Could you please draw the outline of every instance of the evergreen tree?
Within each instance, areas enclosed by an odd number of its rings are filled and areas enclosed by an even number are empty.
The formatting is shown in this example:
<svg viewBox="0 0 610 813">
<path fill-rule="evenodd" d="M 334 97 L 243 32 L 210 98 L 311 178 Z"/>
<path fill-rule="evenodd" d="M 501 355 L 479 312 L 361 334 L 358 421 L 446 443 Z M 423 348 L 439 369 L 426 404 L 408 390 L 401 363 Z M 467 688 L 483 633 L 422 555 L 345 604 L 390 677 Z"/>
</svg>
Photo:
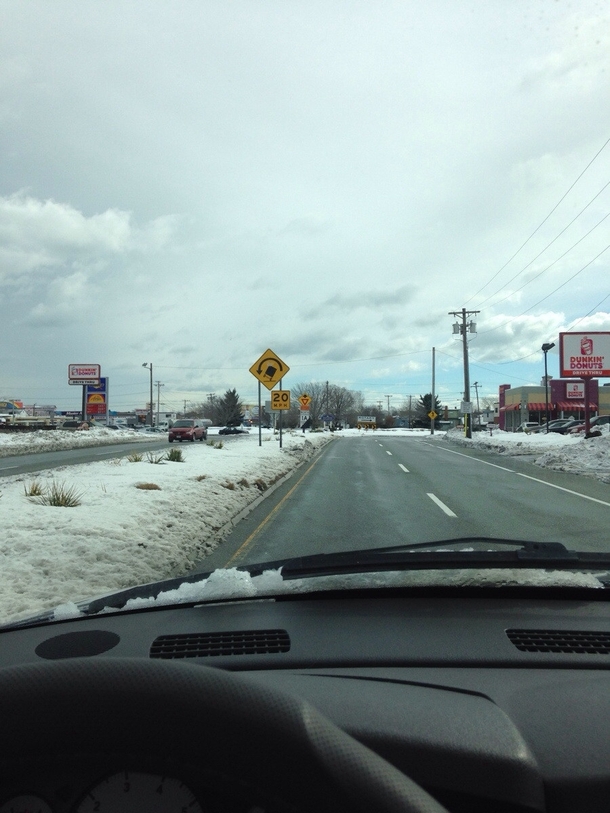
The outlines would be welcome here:
<svg viewBox="0 0 610 813">
<path fill-rule="evenodd" d="M 429 429 L 431 425 L 431 420 L 428 416 L 428 414 L 432 409 L 432 396 L 431 392 L 421 396 L 415 407 L 415 417 L 419 425 Z M 438 397 L 435 396 L 434 410 L 437 414 L 437 417 L 434 422 L 435 429 L 438 428 L 439 422 L 442 412 L 442 407 Z"/>
<path fill-rule="evenodd" d="M 217 425 L 234 426 L 239 426 L 243 421 L 244 417 L 243 406 L 235 389 L 225 391 L 224 396 L 217 401 L 218 414 Z"/>
</svg>

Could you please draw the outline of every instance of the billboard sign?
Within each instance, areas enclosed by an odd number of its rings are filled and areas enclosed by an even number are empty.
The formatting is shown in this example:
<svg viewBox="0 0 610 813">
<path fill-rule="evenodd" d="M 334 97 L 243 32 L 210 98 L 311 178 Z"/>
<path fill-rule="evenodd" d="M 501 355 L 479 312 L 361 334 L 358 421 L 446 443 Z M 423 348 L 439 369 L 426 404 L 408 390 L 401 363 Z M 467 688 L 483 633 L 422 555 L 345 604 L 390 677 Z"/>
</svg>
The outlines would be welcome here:
<svg viewBox="0 0 610 813">
<path fill-rule="evenodd" d="M 68 384 L 75 385 L 99 384 L 101 372 L 101 368 L 99 364 L 68 364 Z"/>
<path fill-rule="evenodd" d="M 560 374 L 561 378 L 610 377 L 610 332 L 588 332 L 586 333 L 559 333 L 560 343 L 559 347 L 560 355 Z"/>
</svg>

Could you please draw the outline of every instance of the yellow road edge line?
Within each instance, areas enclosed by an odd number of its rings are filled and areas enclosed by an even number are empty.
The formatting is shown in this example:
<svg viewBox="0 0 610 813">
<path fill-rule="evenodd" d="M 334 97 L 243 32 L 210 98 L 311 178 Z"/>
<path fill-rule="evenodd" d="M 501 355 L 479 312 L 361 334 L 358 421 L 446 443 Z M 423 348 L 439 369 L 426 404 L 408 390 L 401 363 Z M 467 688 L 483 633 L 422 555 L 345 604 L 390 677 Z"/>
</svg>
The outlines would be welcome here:
<svg viewBox="0 0 610 813">
<path fill-rule="evenodd" d="M 323 452 L 327 449 L 330 444 L 326 444 L 321 451 L 299 479 L 275 507 L 261 522 L 252 532 L 242 544 L 236 552 L 232 555 L 224 566 L 226 568 L 241 554 L 254 538 L 281 508 L 285 502 L 297 488 L 321 458 Z"/>
</svg>

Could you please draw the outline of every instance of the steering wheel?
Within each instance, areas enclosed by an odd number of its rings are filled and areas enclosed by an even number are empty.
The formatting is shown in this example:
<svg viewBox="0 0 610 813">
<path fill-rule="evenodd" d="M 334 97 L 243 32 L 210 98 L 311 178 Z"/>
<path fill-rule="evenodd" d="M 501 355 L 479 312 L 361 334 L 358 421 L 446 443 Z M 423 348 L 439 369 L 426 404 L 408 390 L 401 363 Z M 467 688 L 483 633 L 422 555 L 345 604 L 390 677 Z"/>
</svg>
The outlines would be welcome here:
<svg viewBox="0 0 610 813">
<path fill-rule="evenodd" d="M 41 764 L 60 753 L 63 765 L 70 765 L 70 757 L 124 756 L 126 769 L 135 755 L 142 758 L 171 759 L 173 763 L 203 766 L 293 805 L 300 810 L 333 811 L 375 811 L 379 813 L 448 813 L 428 793 L 389 763 L 345 733 L 305 701 L 277 691 L 272 691 L 235 673 L 188 663 L 105 658 L 79 658 L 0 669 L 0 718 L 3 732 L 0 741 L 0 780 L 17 764 Z"/>
</svg>

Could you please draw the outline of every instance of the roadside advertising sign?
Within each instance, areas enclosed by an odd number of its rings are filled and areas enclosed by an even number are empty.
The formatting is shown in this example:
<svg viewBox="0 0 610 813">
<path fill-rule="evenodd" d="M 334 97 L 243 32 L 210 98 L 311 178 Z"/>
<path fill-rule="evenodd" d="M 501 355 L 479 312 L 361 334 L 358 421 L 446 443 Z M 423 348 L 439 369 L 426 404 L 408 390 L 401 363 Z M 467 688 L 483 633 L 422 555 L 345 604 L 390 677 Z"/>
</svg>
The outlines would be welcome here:
<svg viewBox="0 0 610 813">
<path fill-rule="evenodd" d="M 74 385 L 99 384 L 101 372 L 101 368 L 99 364 L 70 364 L 68 367 L 68 384 Z"/>
<path fill-rule="evenodd" d="M 101 377 L 98 385 L 92 384 L 86 385 L 85 390 L 86 415 L 106 415 L 107 411 L 108 381 L 107 377 Z"/>
<path fill-rule="evenodd" d="M 564 378 L 577 377 L 575 378 L 610 377 L 610 332 L 589 332 L 569 333 L 559 333 L 560 377 Z"/>
</svg>

